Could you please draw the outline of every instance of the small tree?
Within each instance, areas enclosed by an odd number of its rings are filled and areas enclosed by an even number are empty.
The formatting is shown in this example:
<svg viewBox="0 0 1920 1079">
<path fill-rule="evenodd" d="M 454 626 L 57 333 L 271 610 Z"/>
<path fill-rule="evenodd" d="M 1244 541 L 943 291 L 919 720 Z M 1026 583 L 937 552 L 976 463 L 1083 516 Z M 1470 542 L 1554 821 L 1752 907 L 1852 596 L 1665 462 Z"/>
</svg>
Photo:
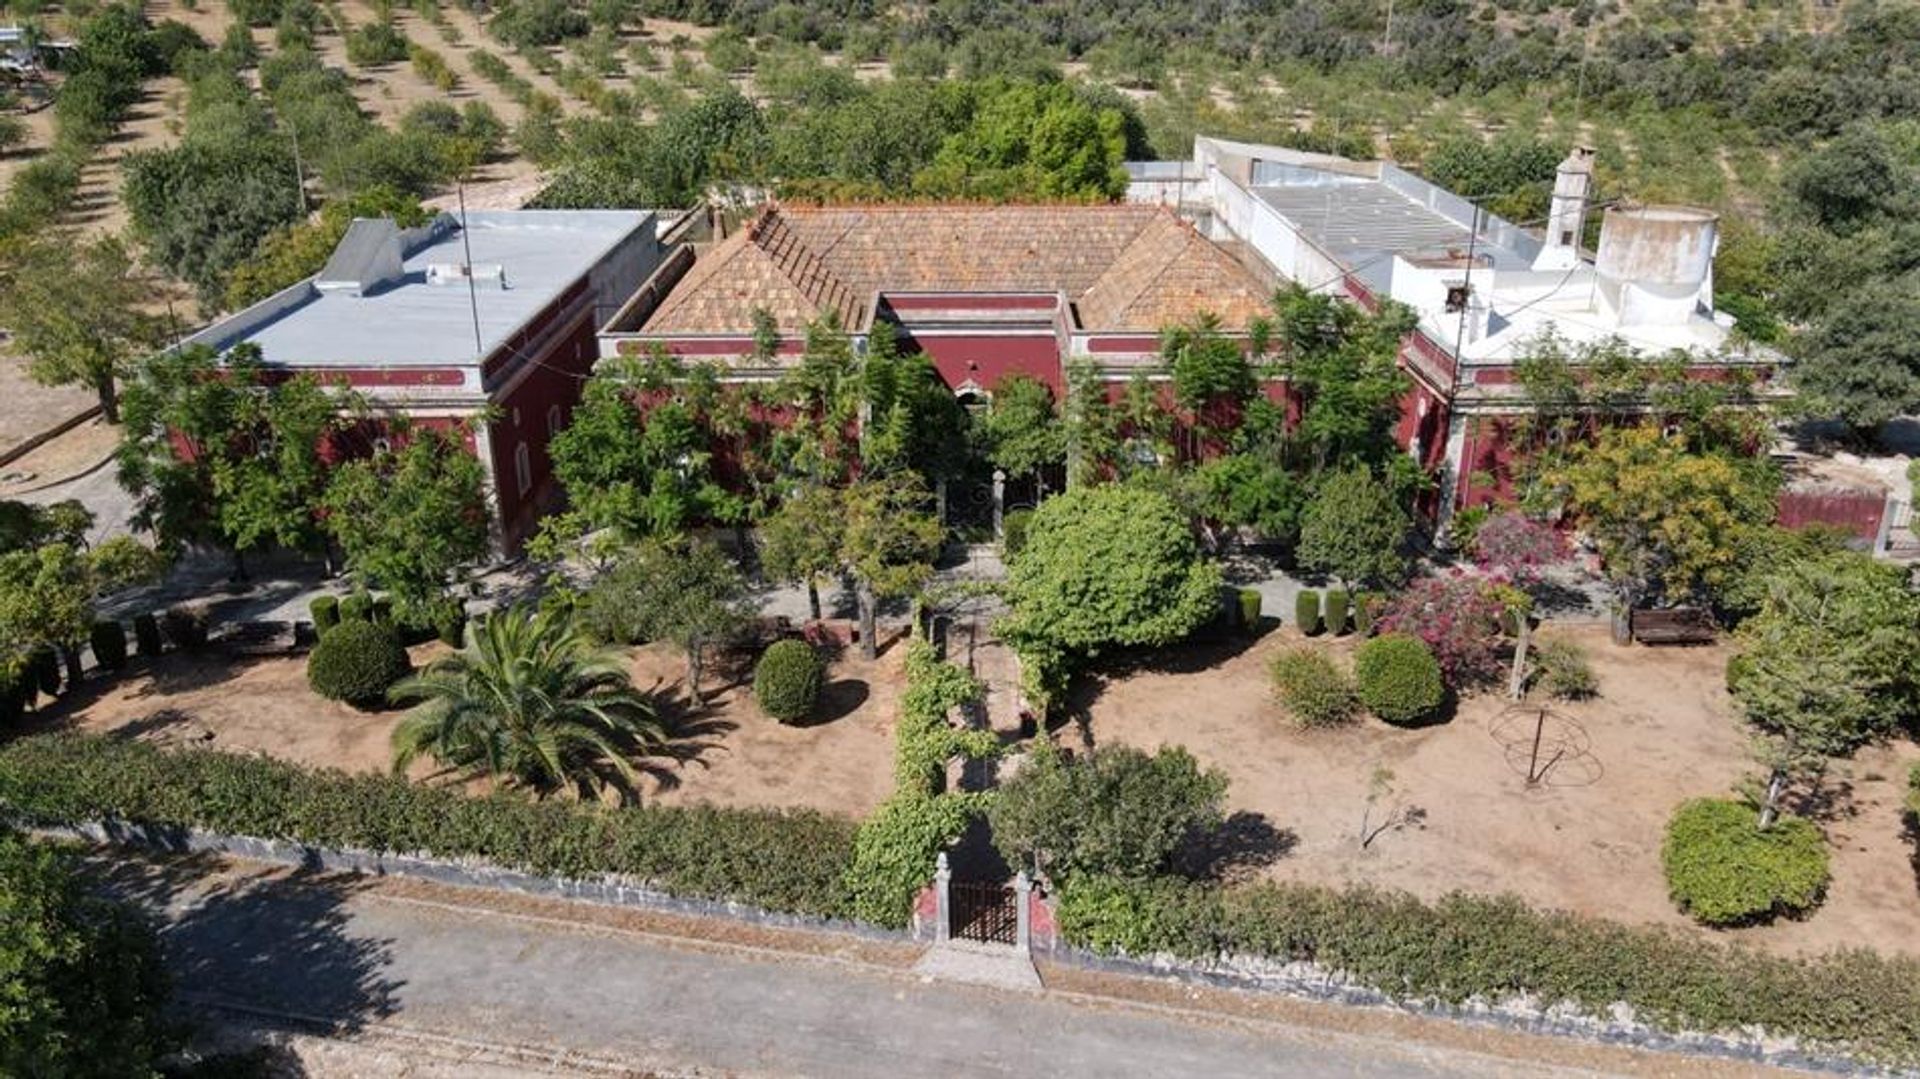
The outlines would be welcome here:
<svg viewBox="0 0 1920 1079">
<path fill-rule="evenodd" d="M 339 467 L 324 495 L 327 526 L 345 553 L 348 568 L 368 587 L 382 589 L 392 597 L 395 617 L 409 625 L 436 625 L 456 603 L 448 593 L 456 573 L 485 557 L 489 549 L 489 514 L 483 490 L 483 467 L 462 443 L 460 433 L 404 427 L 394 433 L 400 446 Z"/>
<path fill-rule="evenodd" d="M 1516 640 L 1509 682 L 1509 697 L 1518 700 L 1524 692 L 1527 655 L 1531 637 L 1532 587 L 1537 584 L 1544 569 L 1565 557 L 1565 544 L 1559 532 L 1550 526 L 1512 510 L 1490 517 L 1475 533 L 1472 552 L 1477 564 L 1495 574 L 1498 580 L 1511 583 L 1512 591 L 1502 593 L 1515 624 Z"/>
<path fill-rule="evenodd" d="M 105 421 L 112 424 L 120 421 L 117 385 L 137 355 L 161 341 L 160 327 L 141 308 L 154 295 L 151 283 L 140 273 L 127 249 L 116 239 L 108 238 L 81 244 L 51 240 L 29 246 L 0 271 L 0 322 L 11 330 L 14 347 L 29 358 L 28 373 L 45 385 L 84 385 L 96 392 Z"/>
<path fill-rule="evenodd" d="M 1011 565 L 1005 593 L 1012 610 L 1000 628 L 1011 640 L 1041 643 L 1087 656 L 1116 645 L 1164 645 L 1183 639 L 1218 613 L 1221 579 L 1218 567 L 1201 559 L 1187 520 L 1170 499 L 1157 491 L 1130 485 L 1079 487 L 1048 500 L 1035 511 L 1021 556 Z"/>
<path fill-rule="evenodd" d="M 1031 763 L 1000 788 L 987 813 L 996 845 L 1010 865 L 1033 865 L 1057 881 L 1077 874 L 1145 878 L 1167 870 L 1189 837 L 1221 824 L 1228 779 L 1216 770 L 1204 770 L 1183 747 L 1165 747 L 1151 755 L 1130 747 L 1115 746 L 1069 764 L 1045 741 Z"/>
<path fill-rule="evenodd" d="M 899 472 L 877 479 L 864 479 L 838 493 L 842 510 L 841 553 L 843 567 L 856 579 L 856 595 L 859 603 L 863 654 L 869 659 L 877 657 L 877 605 L 883 599 L 912 595 L 930 578 L 945 535 L 943 525 L 927 510 L 930 500 L 924 481 L 914 472 Z"/>
<path fill-rule="evenodd" d="M 1350 592 L 1356 586 L 1371 588 L 1397 583 L 1407 575 L 1408 560 L 1404 548 L 1412 523 L 1387 486 L 1375 479 L 1369 469 L 1357 466 L 1327 477 L 1306 508 L 1297 554 L 1302 566 L 1337 577 Z"/>
<path fill-rule="evenodd" d="M 688 695 L 697 704 L 704 703 L 700 685 L 706 647 L 737 632 L 752 615 L 747 584 L 732 559 L 712 543 L 648 540 L 617 559 L 612 569 L 591 588 L 583 602 L 582 618 L 603 637 L 628 642 L 657 639 L 671 641 L 685 651 Z"/>
<path fill-rule="evenodd" d="M 1849 755 L 1859 746 L 1920 715 L 1920 600 L 1906 587 L 1903 571 L 1854 553 L 1839 553 L 1788 564 L 1775 573 L 1760 611 L 1741 625 L 1737 637 L 1742 649 L 1728 665 L 1728 684 L 1748 722 L 1759 732 L 1770 775 L 1760 812 L 1761 828 L 1772 823 L 1786 785 L 1793 776 L 1819 770 L 1829 758 Z"/>
<path fill-rule="evenodd" d="M 1047 384 L 1029 376 L 1017 375 L 1002 379 L 994 388 L 992 403 L 983 421 L 990 462 L 1012 477 L 1036 476 L 1044 492 L 1046 470 L 1064 463 L 1067 451 L 1067 428 L 1057 415 L 1052 392 Z"/>
<path fill-rule="evenodd" d="M 822 487 L 808 487 L 783 502 L 760 522 L 758 532 L 761 565 L 767 576 L 777 581 L 806 584 L 811 617 L 817 621 L 823 616 L 818 583 L 842 566 L 840 537 L 844 525 L 837 491 Z"/>
</svg>

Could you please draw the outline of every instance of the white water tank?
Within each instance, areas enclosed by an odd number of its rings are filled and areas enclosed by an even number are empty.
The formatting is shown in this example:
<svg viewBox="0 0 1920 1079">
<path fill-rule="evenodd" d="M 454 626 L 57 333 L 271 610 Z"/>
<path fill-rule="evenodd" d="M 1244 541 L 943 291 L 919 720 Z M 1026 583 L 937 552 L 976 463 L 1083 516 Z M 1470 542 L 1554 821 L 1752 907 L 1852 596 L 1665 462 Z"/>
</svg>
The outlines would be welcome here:
<svg viewBox="0 0 1920 1079">
<path fill-rule="evenodd" d="M 1716 244 L 1718 214 L 1706 210 L 1677 206 L 1614 207 L 1605 210 L 1596 261 L 1599 284 L 1623 326 L 1677 325 L 1685 323 L 1699 309 L 1712 310 L 1711 270 Z"/>
</svg>

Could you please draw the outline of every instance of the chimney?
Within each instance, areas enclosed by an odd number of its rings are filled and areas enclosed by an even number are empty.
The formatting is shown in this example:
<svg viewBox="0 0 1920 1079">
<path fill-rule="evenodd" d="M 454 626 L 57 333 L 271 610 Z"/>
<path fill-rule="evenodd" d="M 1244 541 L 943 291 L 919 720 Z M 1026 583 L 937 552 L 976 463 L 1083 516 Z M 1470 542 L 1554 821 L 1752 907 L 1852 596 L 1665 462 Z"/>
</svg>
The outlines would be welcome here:
<svg viewBox="0 0 1920 1079">
<path fill-rule="evenodd" d="M 340 292 L 355 296 L 366 296 L 399 282 L 403 276 L 403 258 L 399 229 L 390 218 L 362 219 L 354 220 L 315 281 L 316 287 L 324 292 Z"/>
<path fill-rule="evenodd" d="M 1584 219 L 1591 192 L 1594 151 L 1589 147 L 1575 146 L 1557 169 L 1544 245 L 1532 265 L 1534 271 L 1547 272 L 1571 270 L 1579 264 L 1579 246 L 1584 228 Z"/>
</svg>

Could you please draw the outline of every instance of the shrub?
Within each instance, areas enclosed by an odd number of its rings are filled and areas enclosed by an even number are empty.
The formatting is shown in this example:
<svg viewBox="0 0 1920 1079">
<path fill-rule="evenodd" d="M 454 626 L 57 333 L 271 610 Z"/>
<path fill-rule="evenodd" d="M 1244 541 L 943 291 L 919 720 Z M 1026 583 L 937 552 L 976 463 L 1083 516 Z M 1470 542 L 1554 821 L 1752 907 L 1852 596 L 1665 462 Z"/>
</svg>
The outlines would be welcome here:
<svg viewBox="0 0 1920 1079">
<path fill-rule="evenodd" d="M 1445 701 L 1445 689 L 1440 667 L 1431 650 L 1418 638 L 1396 633 L 1373 638 L 1362 644 L 1355 654 L 1354 673 L 1358 697 L 1368 710 L 1386 722 L 1401 725 L 1416 723 L 1434 715 Z"/>
<path fill-rule="evenodd" d="M 1345 590 L 1334 589 L 1328 591 L 1325 597 L 1323 619 L 1325 632 L 1335 635 L 1344 635 L 1348 629 L 1348 618 L 1349 596 Z"/>
<path fill-rule="evenodd" d="M 317 634 L 324 636 L 331 629 L 341 622 L 341 603 L 337 597 L 330 595 L 322 595 L 314 598 L 309 605 L 310 614 Z"/>
<path fill-rule="evenodd" d="M 110 620 L 95 621 L 90 628 L 89 637 L 95 660 L 102 669 L 117 670 L 124 668 L 128 657 L 128 643 L 125 629 L 118 621 Z"/>
<path fill-rule="evenodd" d="M 143 613 L 136 616 L 133 622 L 135 639 L 139 655 L 143 657 L 158 657 L 163 651 L 162 635 L 158 620 L 151 613 Z"/>
<path fill-rule="evenodd" d="M 1296 623 L 1302 633 L 1309 636 L 1317 635 L 1321 629 L 1321 599 L 1318 592 L 1303 589 L 1297 594 L 1295 604 L 1295 615 Z"/>
<path fill-rule="evenodd" d="M 321 696 L 331 700 L 343 701 L 359 708 L 372 708 L 384 703 L 388 689 L 411 672 L 411 663 L 396 631 L 391 626 L 356 621 L 342 623 L 320 640 L 309 657 L 307 673 L 310 686 Z"/>
<path fill-rule="evenodd" d="M 1796 915 L 1819 903 L 1829 879 L 1828 856 L 1823 835 L 1814 823 L 1801 817 L 1783 816 L 1764 829 L 1759 828 L 1755 809 L 1739 801 L 1702 798 L 1685 802 L 1670 821 L 1661 851 L 1670 895 L 1683 912 L 1708 925 L 1729 926 L 1768 921 L 1781 914 Z"/>
<path fill-rule="evenodd" d="M 1152 755 L 1128 746 L 1110 746 L 1070 762 L 1043 739 L 1030 762 L 997 790 L 987 811 L 994 843 L 1010 866 L 1037 865 L 1055 881 L 1081 874 L 1141 878 L 1165 871 L 1190 837 L 1220 825 L 1228 781 L 1220 771 L 1204 770 L 1184 747 L 1163 747 Z"/>
<path fill-rule="evenodd" d="M 1004 514 L 1002 521 L 1002 542 L 1004 557 L 1009 558 L 1016 557 L 1024 547 L 1034 511 L 1027 509 L 1016 509 Z"/>
<path fill-rule="evenodd" d="M 439 616 L 434 627 L 434 635 L 441 643 L 454 647 L 464 646 L 465 631 L 468 619 L 464 610 L 452 609 Z"/>
<path fill-rule="evenodd" d="M 339 613 L 341 622 L 367 622 L 372 620 L 373 602 L 372 596 L 365 592 L 354 592 L 340 600 Z"/>
<path fill-rule="evenodd" d="M 1387 598 L 1384 594 L 1376 592 L 1362 592 L 1355 595 L 1352 614 L 1355 631 L 1363 636 L 1371 633 L 1387 604 Z"/>
<path fill-rule="evenodd" d="M 1241 588 L 1237 594 L 1240 623 L 1249 633 L 1258 632 L 1262 618 L 1263 596 L 1258 590 L 1250 588 Z"/>
<path fill-rule="evenodd" d="M 393 600 L 387 596 L 380 596 L 372 600 L 369 616 L 369 620 L 376 624 L 394 626 L 394 613 Z"/>
<path fill-rule="evenodd" d="M 1412 583 L 1392 600 L 1376 624 L 1380 632 L 1410 635 L 1424 641 L 1438 660 L 1448 685 L 1459 690 L 1491 682 L 1503 672 L 1501 618 L 1508 608 L 1488 580 L 1457 572 L 1439 576 L 1424 577 Z"/>
<path fill-rule="evenodd" d="M 1328 656 L 1317 648 L 1304 647 L 1286 650 L 1276 655 L 1270 664 L 1269 670 L 1276 695 L 1301 726 L 1312 728 L 1340 725 L 1353 720 L 1358 706 L 1353 680 Z"/>
<path fill-rule="evenodd" d="M 383 22 L 373 22 L 352 29 L 345 36 L 345 50 L 348 60 L 356 66 L 364 67 L 392 63 L 408 58 L 408 41 L 392 24 Z"/>
<path fill-rule="evenodd" d="M 269 758 L 203 749 L 169 750 L 150 744 L 68 734 L 24 738 L 0 747 L 0 804 L 30 823 L 48 825 L 112 819 L 367 851 L 419 853 L 442 859 L 477 859 L 520 872 L 577 877 L 619 873 L 676 896 L 748 904 L 770 910 L 830 917 L 848 913 L 842 882 L 853 844 L 853 821 L 812 811 L 632 806 L 611 813 L 592 803 L 500 797 L 475 799 L 454 788 L 416 784 L 401 776 L 313 770 Z"/>
<path fill-rule="evenodd" d="M 768 715 L 783 723 L 797 722 L 811 715 L 822 683 L 822 664 L 811 646 L 802 640 L 784 639 L 775 642 L 765 650 L 755 667 L 753 686 L 754 696 Z"/>
<path fill-rule="evenodd" d="M 1589 699 L 1597 694 L 1598 682 L 1591 668 L 1586 651 L 1575 641 L 1557 638 L 1536 641 L 1529 653 L 1529 678 L 1551 697 L 1564 700 Z"/>
<path fill-rule="evenodd" d="M 52 696 L 58 693 L 61 684 L 62 670 L 58 655 L 51 647 L 42 647 L 34 650 L 29 657 L 28 668 L 32 683 L 42 695 Z"/>
<path fill-rule="evenodd" d="M 1059 890 L 1058 915 L 1062 935 L 1072 944 L 1142 957 L 1161 953 L 1203 961 L 1234 955 L 1264 956 L 1282 962 L 1310 962 L 1402 1000 L 1431 1000 L 1458 1006 L 1523 993 L 1542 1001 L 1565 1002 L 1603 1019 L 1621 1002 L 1633 1008 L 1636 1019 L 1662 1028 L 1749 1037 L 1760 1026 L 1772 1037 L 1798 1037 L 1802 1051 L 1851 1051 L 1869 1060 L 1906 1066 L 1920 1060 L 1920 962 L 1908 957 L 1886 958 L 1857 947 L 1809 959 L 1729 946 L 1657 927 L 1628 926 L 1570 913 L 1532 910 L 1515 898 L 1453 894 L 1429 903 L 1396 891 L 1265 882 L 1228 888 L 1165 878 L 1143 881 L 1075 877 Z"/>
<path fill-rule="evenodd" d="M 204 647 L 208 641 L 210 618 L 205 608 L 191 605 L 170 607 L 161 617 L 161 627 L 165 637 L 175 650 L 193 651 Z"/>
</svg>

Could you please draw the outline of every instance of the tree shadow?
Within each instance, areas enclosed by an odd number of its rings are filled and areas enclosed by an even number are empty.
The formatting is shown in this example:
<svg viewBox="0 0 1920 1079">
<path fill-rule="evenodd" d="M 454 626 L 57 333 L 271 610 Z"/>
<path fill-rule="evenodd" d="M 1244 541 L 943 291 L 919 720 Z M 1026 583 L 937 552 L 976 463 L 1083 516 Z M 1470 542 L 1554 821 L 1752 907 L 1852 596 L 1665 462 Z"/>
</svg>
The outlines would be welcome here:
<svg viewBox="0 0 1920 1079">
<path fill-rule="evenodd" d="M 1240 810 L 1227 817 L 1218 828 L 1190 837 L 1178 856 L 1175 871 L 1192 879 L 1213 880 L 1231 883 L 1248 879 L 1290 854 L 1300 840 L 1292 829 L 1276 829 L 1264 814 Z"/>
<path fill-rule="evenodd" d="M 684 772 L 691 766 L 708 767 L 708 753 L 726 748 L 723 744 L 726 735 L 738 729 L 738 723 L 721 715 L 710 696 L 704 704 L 695 704 L 683 695 L 667 691 L 664 680 L 657 680 L 653 688 L 646 691 L 655 703 L 656 711 L 667 732 L 667 741 L 652 749 L 647 756 L 633 762 L 634 768 L 653 782 L 655 793 L 675 789 L 681 785 Z"/>
<path fill-rule="evenodd" d="M 163 953 L 182 1008 L 233 1006 L 308 1019 L 332 1034 L 350 1034 L 397 1011 L 396 993 L 405 984 L 387 977 L 392 941 L 356 933 L 347 907 L 351 899 L 373 882 L 359 874 L 327 872 L 314 868 L 238 870 L 205 854 L 162 859 L 90 858 L 90 870 L 103 893 L 138 904 L 157 920 Z"/>
<path fill-rule="evenodd" d="M 848 717 L 864 705 L 871 695 L 870 683 L 860 679 L 837 679 L 822 685 L 813 710 L 809 715 L 786 725 L 799 728 L 822 726 Z"/>
</svg>

